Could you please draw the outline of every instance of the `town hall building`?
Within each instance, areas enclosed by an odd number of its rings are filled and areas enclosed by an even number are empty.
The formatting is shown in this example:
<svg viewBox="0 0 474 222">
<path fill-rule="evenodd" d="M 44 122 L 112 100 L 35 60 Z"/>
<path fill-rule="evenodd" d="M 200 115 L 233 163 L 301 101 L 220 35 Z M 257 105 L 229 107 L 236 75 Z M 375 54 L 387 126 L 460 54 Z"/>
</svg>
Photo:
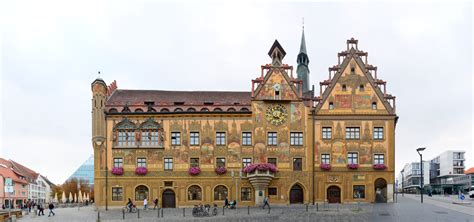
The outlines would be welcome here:
<svg viewBox="0 0 474 222">
<path fill-rule="evenodd" d="M 240 206 L 259 206 L 267 195 L 271 203 L 278 205 L 324 202 L 335 203 L 358 202 L 393 202 L 395 159 L 395 128 L 398 117 L 395 111 L 395 97 L 386 92 L 386 82 L 379 78 L 376 67 L 368 63 L 368 53 L 358 49 L 358 40 L 353 39 L 347 40 L 345 50 L 337 54 L 337 64 L 329 68 L 327 78 L 320 82 L 320 89 L 310 88 L 309 60 L 303 31 L 296 69 L 283 62 L 286 52 L 276 39 L 269 51 L 270 63 L 261 66 L 261 74 L 252 80 L 248 92 L 224 91 L 178 91 L 150 90 L 127 90 L 118 88 L 115 81 L 108 85 L 100 77 L 92 82 L 92 141 L 94 152 L 94 183 L 95 201 L 98 207 L 124 207 L 129 198 L 140 206 L 145 198 L 150 201 L 158 198 L 161 207 L 189 207 L 197 204 L 216 203 L 221 206 L 226 198 L 237 201 Z"/>
</svg>

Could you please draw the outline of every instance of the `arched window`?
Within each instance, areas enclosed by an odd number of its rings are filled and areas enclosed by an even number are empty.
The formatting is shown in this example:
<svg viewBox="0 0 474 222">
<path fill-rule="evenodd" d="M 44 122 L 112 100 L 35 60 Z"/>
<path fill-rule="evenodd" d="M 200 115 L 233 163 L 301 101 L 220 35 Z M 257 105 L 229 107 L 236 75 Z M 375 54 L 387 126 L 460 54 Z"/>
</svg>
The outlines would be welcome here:
<svg viewBox="0 0 474 222">
<path fill-rule="evenodd" d="M 135 111 L 135 113 L 141 113 L 144 111 L 140 108 L 137 108 Z"/>
<path fill-rule="evenodd" d="M 191 108 L 193 107 L 187 109 L 188 112 L 192 112 L 196 111 L 195 108 Z"/>
<path fill-rule="evenodd" d="M 333 102 L 329 102 L 329 110 L 333 110 L 334 109 L 334 105 Z"/>
<path fill-rule="evenodd" d="M 222 109 L 220 108 L 216 108 L 212 111 L 217 112 L 222 112 Z"/>
<path fill-rule="evenodd" d="M 200 187 L 196 185 L 194 185 L 188 188 L 188 200 L 202 200 L 202 192 Z"/>
<path fill-rule="evenodd" d="M 225 186 L 221 185 L 220 185 L 214 188 L 214 199 L 215 201 L 220 200 L 225 200 L 225 199 L 228 195 L 228 190 Z"/>
<path fill-rule="evenodd" d="M 372 109 L 375 110 L 377 109 L 377 103 L 376 102 L 372 102 Z"/>
<path fill-rule="evenodd" d="M 184 111 L 180 108 L 177 108 L 173 111 L 176 112 L 181 112 Z"/>
<path fill-rule="evenodd" d="M 203 108 L 199 111 L 204 112 L 208 112 L 210 110 L 207 108 Z"/>
<path fill-rule="evenodd" d="M 155 121 L 151 118 L 149 118 L 144 122 L 140 125 L 141 137 L 141 145 L 145 147 L 161 147 L 162 145 L 161 135 L 163 131 L 161 125 Z"/>
<path fill-rule="evenodd" d="M 162 112 L 169 112 L 169 109 L 165 108 L 163 108 L 159 111 Z"/>
<path fill-rule="evenodd" d="M 136 144 L 135 132 L 136 128 L 135 124 L 126 118 L 125 119 L 118 123 L 114 126 L 114 140 L 116 145 L 122 147 L 135 146 Z"/>
<path fill-rule="evenodd" d="M 115 108 L 111 108 L 109 111 L 109 113 L 118 113 L 118 110 Z"/>
<path fill-rule="evenodd" d="M 231 112 L 235 112 L 236 110 L 237 109 L 230 107 L 232 108 L 228 108 L 227 111 Z"/>
<path fill-rule="evenodd" d="M 361 92 L 364 92 L 364 86 L 362 83 L 359 88 L 360 93 Z"/>
<path fill-rule="evenodd" d="M 240 111 L 245 112 L 249 111 L 249 109 L 244 107 L 245 108 L 241 108 Z"/>
<path fill-rule="evenodd" d="M 149 199 L 148 196 L 148 194 L 149 192 L 147 187 L 143 185 L 139 185 L 141 186 L 136 187 L 135 192 L 135 200 L 138 201 L 142 201 L 146 198 Z"/>
<path fill-rule="evenodd" d="M 347 88 L 345 84 L 343 85 L 342 86 L 342 91 L 347 91 Z"/>
</svg>

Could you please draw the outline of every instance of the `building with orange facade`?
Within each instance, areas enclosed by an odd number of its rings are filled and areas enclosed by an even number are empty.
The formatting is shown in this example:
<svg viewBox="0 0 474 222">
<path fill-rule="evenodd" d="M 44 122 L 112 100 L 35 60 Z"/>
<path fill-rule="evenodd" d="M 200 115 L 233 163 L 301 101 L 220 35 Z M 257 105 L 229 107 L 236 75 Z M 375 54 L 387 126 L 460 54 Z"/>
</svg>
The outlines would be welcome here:
<svg viewBox="0 0 474 222">
<path fill-rule="evenodd" d="M 347 48 L 338 54 L 338 64 L 330 67 L 328 78 L 320 83 L 320 90 L 317 96 L 314 87 L 309 90 L 309 58 L 307 54 L 305 38 L 303 33 L 296 71 L 292 66 L 283 63 L 286 52 L 276 40 L 268 52 L 272 62 L 261 66 L 261 73 L 251 81 L 248 92 L 222 91 L 191 91 L 127 90 L 119 89 L 115 81 L 109 85 L 99 78 L 92 82 L 92 141 L 94 152 L 94 187 L 96 204 L 100 207 L 123 207 L 129 197 L 140 206 L 145 198 L 149 200 L 158 198 L 161 207 L 176 207 L 191 206 L 201 203 L 222 203 L 226 197 L 244 206 L 261 205 L 264 196 L 268 196 L 272 204 L 282 204 L 327 202 L 391 202 L 394 182 L 395 128 L 397 117 L 395 111 L 395 97 L 386 93 L 386 82 L 377 77 L 377 67 L 368 64 L 367 53 L 359 50 L 357 40 L 351 39 L 347 41 Z"/>
</svg>

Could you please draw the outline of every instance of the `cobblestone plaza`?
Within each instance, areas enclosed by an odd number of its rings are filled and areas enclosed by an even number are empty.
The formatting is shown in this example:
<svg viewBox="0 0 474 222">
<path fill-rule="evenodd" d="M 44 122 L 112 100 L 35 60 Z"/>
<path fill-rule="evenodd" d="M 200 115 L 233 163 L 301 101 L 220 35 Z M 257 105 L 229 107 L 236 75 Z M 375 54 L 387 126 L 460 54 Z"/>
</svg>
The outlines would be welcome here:
<svg viewBox="0 0 474 222">
<path fill-rule="evenodd" d="M 419 200 L 419 196 L 412 195 L 398 196 L 396 203 L 378 204 L 347 204 L 309 205 L 306 212 L 306 205 L 276 206 L 270 210 L 253 207 L 251 208 L 244 207 L 234 210 L 226 209 L 222 216 L 222 208 L 219 208 L 219 214 L 214 217 L 197 218 L 192 216 L 190 208 L 171 208 L 164 209 L 164 215 L 159 217 L 157 210 L 140 211 L 140 215 L 137 213 L 126 213 L 124 220 L 121 209 L 111 209 L 107 211 L 100 211 L 100 221 L 200 221 L 474 221 L 474 207 L 472 204 L 474 200 L 465 200 L 472 205 L 461 206 L 452 204 L 453 198 L 439 197 L 425 198 L 425 203 L 421 204 Z M 31 214 L 23 217 L 19 222 L 38 221 L 97 221 L 98 217 L 98 212 L 92 207 L 86 207 L 79 210 L 76 208 L 61 208 L 56 210 L 56 216 L 50 217 L 44 216 L 38 217 Z M 183 209 L 185 213 L 183 218 Z"/>
</svg>

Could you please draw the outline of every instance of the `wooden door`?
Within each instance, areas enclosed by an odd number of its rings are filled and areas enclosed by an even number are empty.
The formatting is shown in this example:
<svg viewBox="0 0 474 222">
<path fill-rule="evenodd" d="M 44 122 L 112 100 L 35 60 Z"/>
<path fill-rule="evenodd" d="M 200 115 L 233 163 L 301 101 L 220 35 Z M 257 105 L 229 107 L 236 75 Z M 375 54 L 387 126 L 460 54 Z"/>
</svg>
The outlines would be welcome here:
<svg viewBox="0 0 474 222">
<path fill-rule="evenodd" d="M 166 190 L 163 192 L 162 201 L 162 207 L 165 208 L 175 208 L 176 206 L 176 202 L 175 195 L 174 191 L 170 190 Z"/>
<path fill-rule="evenodd" d="M 291 188 L 290 193 L 290 202 L 291 204 L 298 203 L 303 203 L 304 199 L 303 194 L 303 190 L 299 185 L 295 185 Z"/>
<path fill-rule="evenodd" d="M 327 189 L 327 197 L 328 203 L 341 203 L 341 195 L 340 188 L 336 186 L 332 186 Z"/>
</svg>

